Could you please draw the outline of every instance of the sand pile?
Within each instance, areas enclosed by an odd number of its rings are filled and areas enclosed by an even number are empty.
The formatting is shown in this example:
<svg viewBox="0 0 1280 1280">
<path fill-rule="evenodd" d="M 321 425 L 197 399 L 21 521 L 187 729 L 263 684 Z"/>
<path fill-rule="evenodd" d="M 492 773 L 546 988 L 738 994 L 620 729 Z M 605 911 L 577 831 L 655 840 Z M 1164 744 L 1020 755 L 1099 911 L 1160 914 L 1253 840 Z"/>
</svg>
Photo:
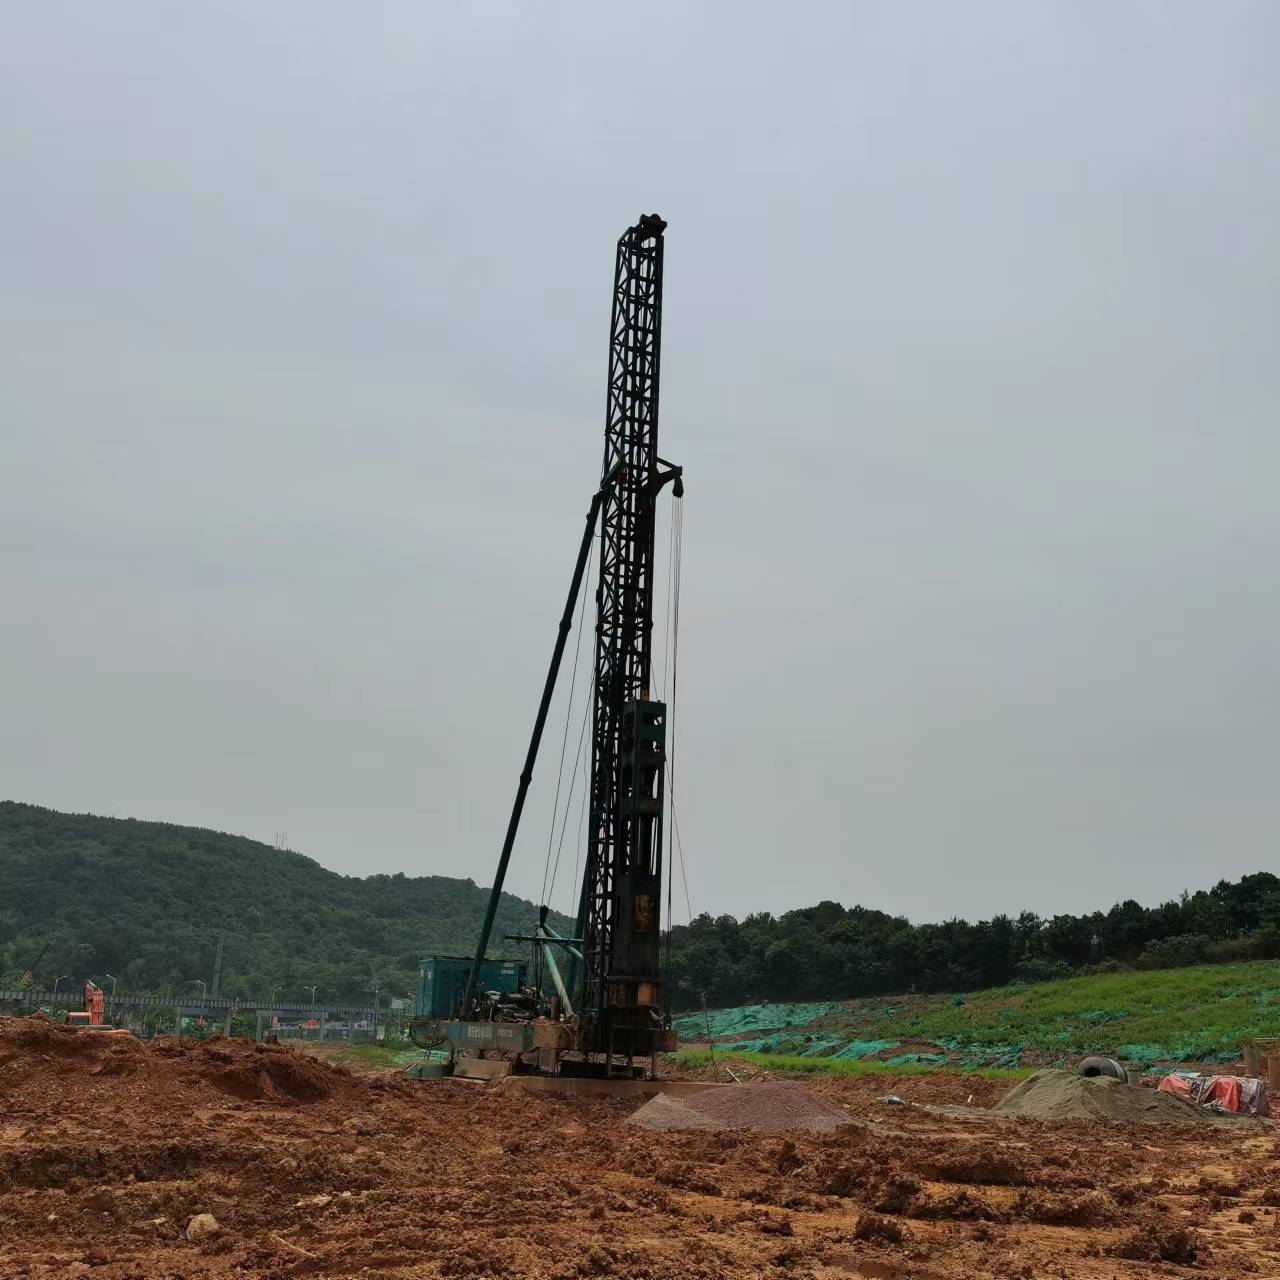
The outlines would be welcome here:
<svg viewBox="0 0 1280 1280">
<path fill-rule="evenodd" d="M 794 1083 L 728 1085 L 679 1098 L 666 1094 L 657 1095 L 632 1115 L 627 1123 L 650 1129 L 664 1131 L 709 1130 L 747 1130 L 760 1133 L 777 1133 L 800 1130 L 827 1133 L 853 1121 L 846 1112 Z"/>
<path fill-rule="evenodd" d="M 1198 1125 L 1239 1122 L 1239 1118 L 1219 1116 L 1174 1095 L 1104 1077 L 1085 1078 L 1064 1070 L 1044 1069 L 1025 1079 L 992 1109 L 994 1113 L 1053 1120 L 1096 1120 L 1150 1124 Z"/>
</svg>

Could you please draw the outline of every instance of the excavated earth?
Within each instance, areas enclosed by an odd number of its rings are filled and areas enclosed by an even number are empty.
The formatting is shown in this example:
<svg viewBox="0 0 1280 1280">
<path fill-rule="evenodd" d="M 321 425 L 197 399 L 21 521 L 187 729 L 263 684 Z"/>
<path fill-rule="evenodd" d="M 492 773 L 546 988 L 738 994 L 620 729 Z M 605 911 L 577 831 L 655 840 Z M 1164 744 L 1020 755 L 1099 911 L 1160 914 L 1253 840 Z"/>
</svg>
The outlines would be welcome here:
<svg viewBox="0 0 1280 1280">
<path fill-rule="evenodd" d="M 1280 1276 L 1280 1153 L 1272 1124 L 1231 1127 L 1005 1117 L 989 1111 L 1006 1090 L 990 1081 L 951 1075 L 893 1078 L 893 1091 L 916 1107 L 881 1103 L 886 1077 L 806 1081 L 804 1088 L 852 1118 L 831 1132 L 663 1131 L 626 1123 L 641 1103 L 557 1099 L 501 1085 L 409 1081 L 392 1072 L 356 1074 L 290 1048 L 239 1041 L 107 1040 L 27 1019 L 0 1019 L 0 1277 L 90 1276 L 98 1280 L 176 1280 L 232 1276 L 633 1278 L 860 1277 L 894 1280 Z M 190 1241 L 186 1226 L 199 1214 L 214 1215 L 217 1233 Z"/>
</svg>

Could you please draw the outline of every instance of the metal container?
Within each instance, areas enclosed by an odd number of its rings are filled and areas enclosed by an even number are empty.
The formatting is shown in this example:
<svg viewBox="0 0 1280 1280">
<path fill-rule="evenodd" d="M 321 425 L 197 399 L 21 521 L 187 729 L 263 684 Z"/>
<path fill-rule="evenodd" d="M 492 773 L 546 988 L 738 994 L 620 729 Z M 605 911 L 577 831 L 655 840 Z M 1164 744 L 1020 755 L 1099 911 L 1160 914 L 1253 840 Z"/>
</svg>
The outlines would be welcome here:
<svg viewBox="0 0 1280 1280">
<path fill-rule="evenodd" d="M 415 1016 L 421 1018 L 450 1019 L 460 1014 L 459 1006 L 472 961 L 469 957 L 436 956 L 423 959 L 420 964 L 418 990 L 415 1005 Z M 526 982 L 527 963 L 507 960 L 484 960 L 481 965 L 476 991 L 492 991 L 515 992 Z"/>
</svg>

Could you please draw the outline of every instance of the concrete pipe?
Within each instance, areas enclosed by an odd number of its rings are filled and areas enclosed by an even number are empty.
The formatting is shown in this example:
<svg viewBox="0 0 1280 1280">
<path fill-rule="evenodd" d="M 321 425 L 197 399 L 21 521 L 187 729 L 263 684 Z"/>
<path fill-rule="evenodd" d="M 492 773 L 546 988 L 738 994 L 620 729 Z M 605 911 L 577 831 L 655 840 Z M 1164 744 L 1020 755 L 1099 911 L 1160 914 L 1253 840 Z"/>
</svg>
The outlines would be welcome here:
<svg viewBox="0 0 1280 1280">
<path fill-rule="evenodd" d="M 1127 1071 L 1119 1062 L 1112 1058 L 1103 1056 L 1089 1056 L 1082 1060 L 1076 1068 L 1077 1074 L 1085 1078 L 1108 1077 L 1127 1083 L 1129 1079 Z"/>
</svg>

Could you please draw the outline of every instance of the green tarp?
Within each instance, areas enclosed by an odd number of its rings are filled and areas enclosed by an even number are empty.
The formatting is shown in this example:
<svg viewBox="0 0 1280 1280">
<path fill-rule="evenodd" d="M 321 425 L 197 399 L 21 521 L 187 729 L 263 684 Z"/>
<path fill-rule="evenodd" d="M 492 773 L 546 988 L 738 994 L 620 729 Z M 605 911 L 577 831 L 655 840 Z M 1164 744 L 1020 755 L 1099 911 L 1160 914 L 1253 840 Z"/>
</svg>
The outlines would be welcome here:
<svg viewBox="0 0 1280 1280">
<path fill-rule="evenodd" d="M 852 1060 L 870 1058 L 878 1054 L 898 1047 L 898 1041 L 876 1040 L 872 1041 L 856 1040 L 846 1044 L 834 1053 L 830 1054 L 831 1057 L 846 1060 Z"/>
<path fill-rule="evenodd" d="M 869 1058 L 898 1047 L 898 1041 L 882 1040 L 862 1040 L 846 1041 L 843 1037 L 779 1034 L 770 1036 L 718 1043 L 715 1048 L 720 1053 L 761 1053 L 805 1057 L 829 1057 L 834 1059 L 851 1060 Z"/>
<path fill-rule="evenodd" d="M 1157 1061 L 1170 1062 L 1186 1062 L 1221 1063 L 1231 1061 L 1238 1057 L 1238 1053 L 1228 1052 L 1206 1053 L 1190 1045 L 1125 1044 L 1117 1047 L 1115 1056 L 1123 1061 L 1133 1062 L 1145 1066 Z"/>
<path fill-rule="evenodd" d="M 765 1004 L 710 1010 L 705 1014 L 701 1011 L 681 1015 L 672 1022 L 681 1039 L 695 1040 L 707 1038 L 709 1023 L 711 1037 L 716 1038 L 752 1031 L 780 1031 L 784 1029 L 804 1027 L 844 1007 L 837 1002 L 819 1002 L 815 1003 L 799 1003 Z"/>
</svg>

